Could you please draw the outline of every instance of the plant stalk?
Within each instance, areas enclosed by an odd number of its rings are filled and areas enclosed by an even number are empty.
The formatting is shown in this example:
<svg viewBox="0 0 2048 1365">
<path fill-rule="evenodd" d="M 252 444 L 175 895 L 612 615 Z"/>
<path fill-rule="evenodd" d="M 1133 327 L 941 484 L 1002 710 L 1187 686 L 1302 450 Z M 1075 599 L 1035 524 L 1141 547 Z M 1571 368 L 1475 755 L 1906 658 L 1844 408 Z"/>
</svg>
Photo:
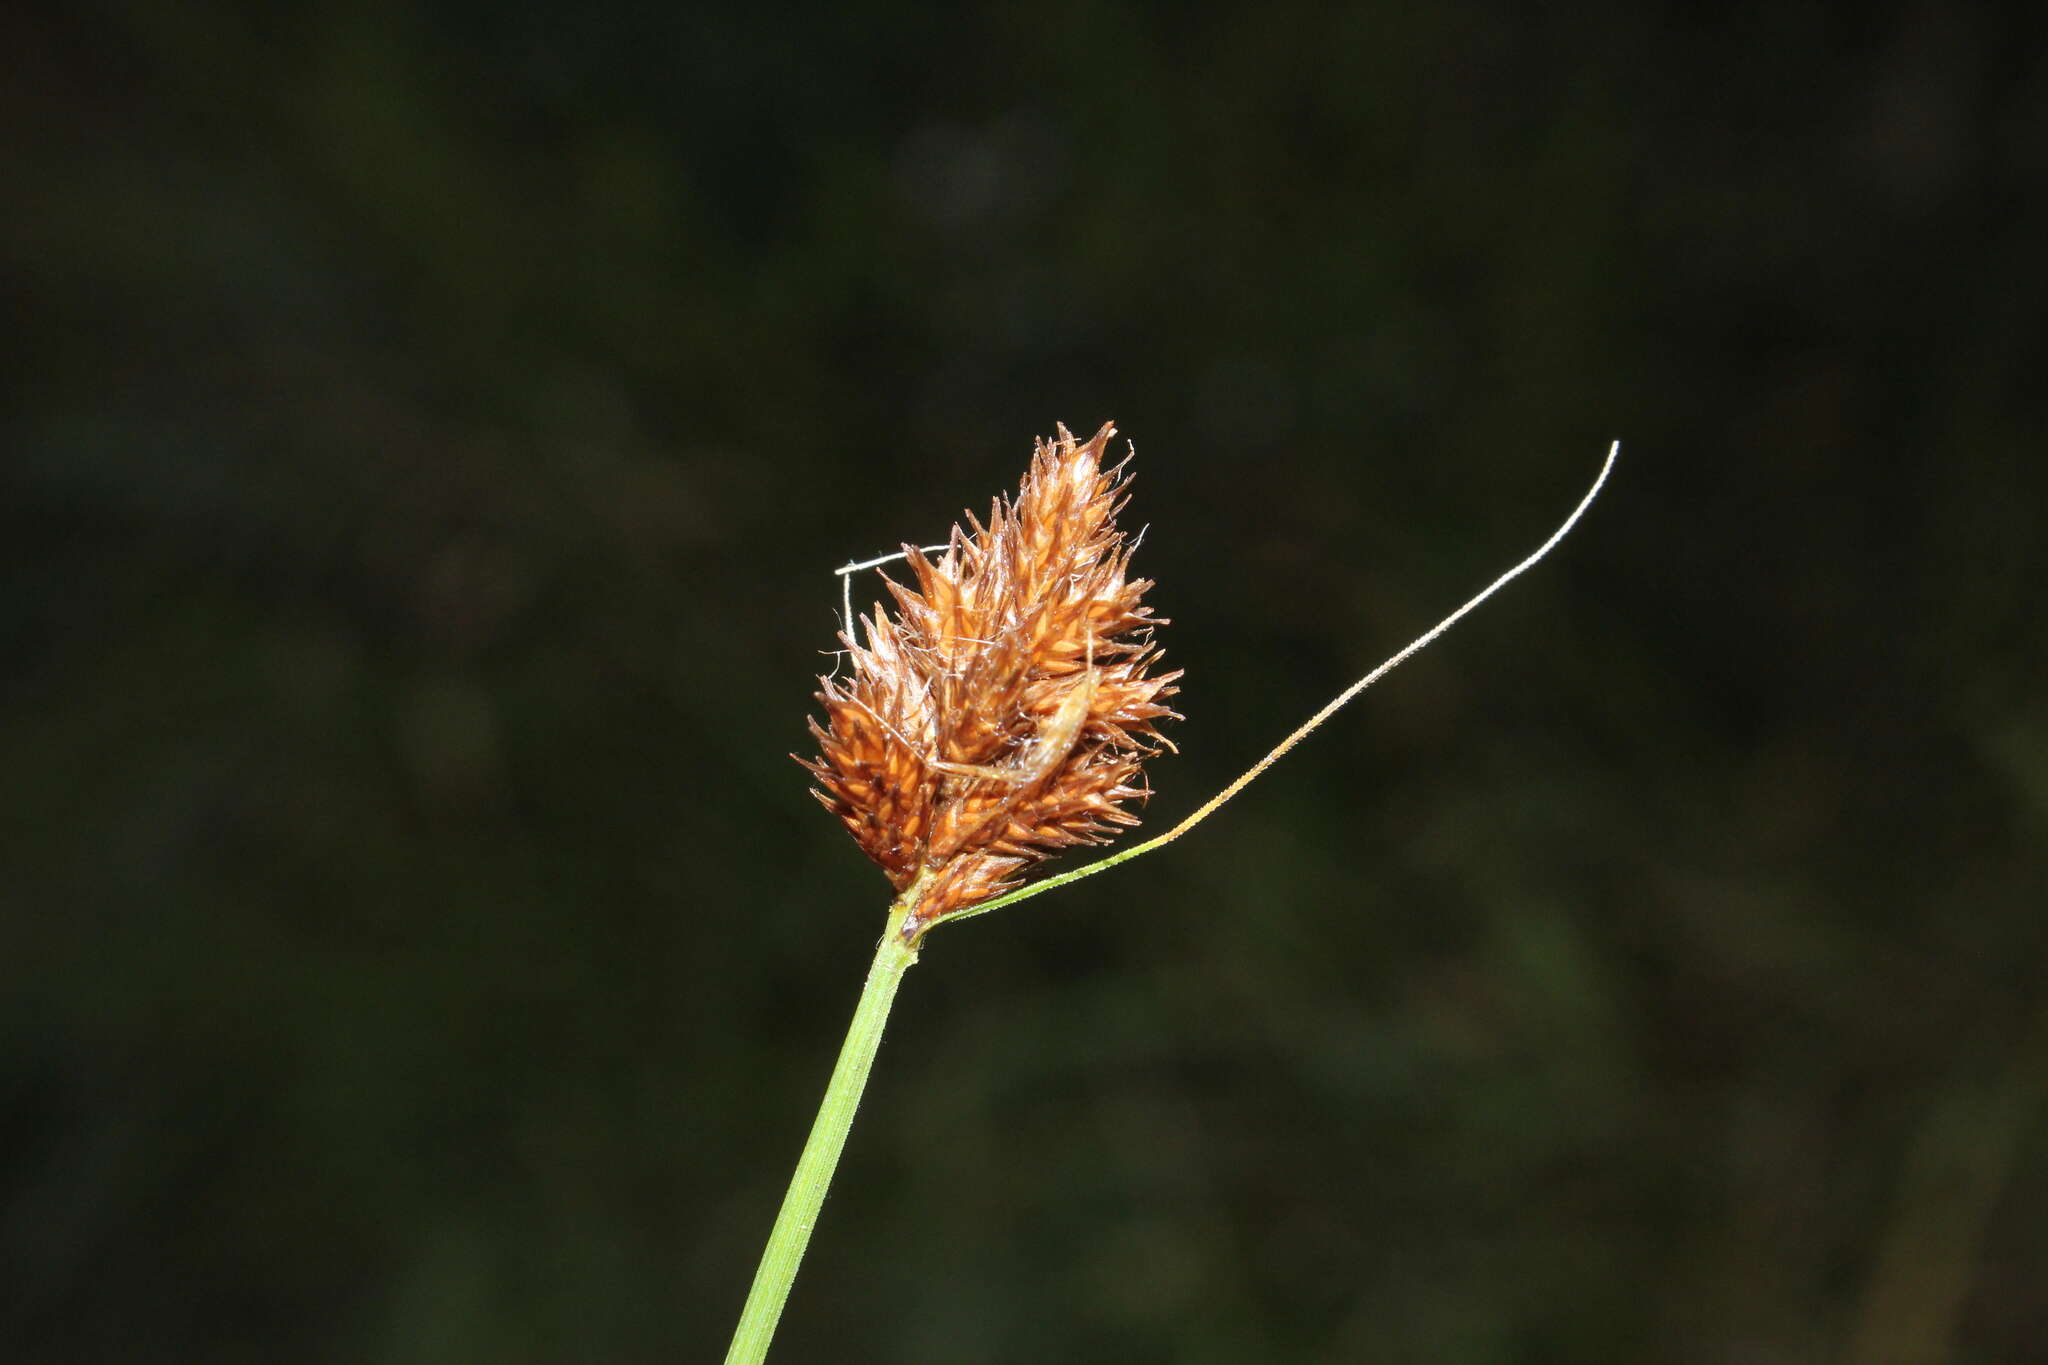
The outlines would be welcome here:
<svg viewBox="0 0 2048 1365">
<path fill-rule="evenodd" d="M 904 972 L 917 960 L 917 947 L 906 944 L 900 931 L 922 891 L 922 883 L 910 889 L 891 909 L 888 931 L 882 936 L 827 1088 L 763 1253 L 725 1360 L 726 1365 L 757 1365 L 764 1360 L 842 1152 Z"/>
</svg>

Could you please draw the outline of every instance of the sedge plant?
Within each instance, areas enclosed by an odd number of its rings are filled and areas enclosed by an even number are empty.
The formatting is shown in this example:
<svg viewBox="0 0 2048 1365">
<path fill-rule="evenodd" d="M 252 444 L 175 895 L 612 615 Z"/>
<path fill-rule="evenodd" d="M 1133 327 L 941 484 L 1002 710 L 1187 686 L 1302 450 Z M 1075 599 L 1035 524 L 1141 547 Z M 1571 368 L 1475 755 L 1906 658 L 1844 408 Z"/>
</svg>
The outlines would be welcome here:
<svg viewBox="0 0 2048 1365">
<path fill-rule="evenodd" d="M 1128 462 L 1104 467 L 1113 424 L 1083 443 L 1060 425 L 1055 440 L 1039 442 L 1015 498 L 995 501 L 985 524 L 970 514 L 942 547 L 912 548 L 849 569 L 903 559 L 915 585 L 886 580 L 894 615 L 879 604 L 839 636 L 852 666 L 848 677 L 820 679 L 825 723 L 809 722 L 819 756 L 799 760 L 819 784 L 814 793 L 884 873 L 896 893 L 842 1049 L 760 1262 L 726 1359 L 732 1365 L 763 1361 L 846 1140 L 900 982 L 934 926 L 992 911 L 1155 850 L 1196 826 L 1353 698 L 1433 640 L 1559 544 L 1596 497 L 1620 452 L 1616 442 L 1580 504 L 1538 549 L 1404 649 L 1340 693 L 1245 773 L 1168 831 L 1074 870 L 1023 884 L 1030 867 L 1061 849 L 1103 843 L 1138 820 L 1127 807 L 1147 796 L 1142 765 L 1170 744 L 1156 725 L 1178 717 L 1167 705 L 1179 672 L 1161 672 L 1154 630 L 1165 623 L 1142 602 L 1151 581 L 1130 576 L 1133 545 L 1115 525 L 1126 495 Z"/>
</svg>

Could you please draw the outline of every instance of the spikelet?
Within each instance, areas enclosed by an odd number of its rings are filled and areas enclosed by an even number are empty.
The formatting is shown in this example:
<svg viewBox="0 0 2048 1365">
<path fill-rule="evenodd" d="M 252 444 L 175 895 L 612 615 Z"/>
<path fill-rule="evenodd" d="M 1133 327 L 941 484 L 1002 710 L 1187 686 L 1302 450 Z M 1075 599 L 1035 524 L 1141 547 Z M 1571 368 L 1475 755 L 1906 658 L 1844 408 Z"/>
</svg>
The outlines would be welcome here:
<svg viewBox="0 0 2048 1365">
<path fill-rule="evenodd" d="M 1118 828 L 1138 823 L 1122 803 L 1146 796 L 1139 769 L 1166 742 L 1153 725 L 1176 714 L 1162 704 L 1179 672 L 1146 676 L 1160 658 L 1151 630 L 1162 623 L 1139 600 L 1152 583 L 1129 577 L 1130 548 L 1113 520 L 1123 504 L 1123 467 L 1101 468 L 1113 424 L 1082 444 L 1061 424 L 1056 441 L 1040 441 L 1014 501 L 996 500 L 985 526 L 969 514 L 936 561 L 905 545 L 916 588 L 888 581 L 897 613 L 862 617 L 867 643 L 840 635 L 853 663 L 850 679 L 820 679 L 828 725 L 809 722 L 821 756 L 803 763 L 820 784 L 813 794 L 841 820 L 912 908 L 900 931 L 911 942 L 939 918 L 1016 887 L 1026 866 L 1063 847 L 1106 842 Z"/>
</svg>

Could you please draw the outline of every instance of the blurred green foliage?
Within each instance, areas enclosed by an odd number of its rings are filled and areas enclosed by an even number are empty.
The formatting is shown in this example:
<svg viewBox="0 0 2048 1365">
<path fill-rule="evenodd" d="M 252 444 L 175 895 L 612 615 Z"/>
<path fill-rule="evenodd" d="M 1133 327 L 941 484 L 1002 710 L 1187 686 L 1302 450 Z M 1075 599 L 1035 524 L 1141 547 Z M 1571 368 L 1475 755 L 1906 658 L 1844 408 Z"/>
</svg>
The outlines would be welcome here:
<svg viewBox="0 0 2048 1365">
<path fill-rule="evenodd" d="M 836 563 L 934 537 L 1019 476 L 1034 434 L 1116 418 L 1138 445 L 1137 524 L 1187 713 L 1147 824 L 1177 818 L 1324 699 L 1534 545 L 1621 435 L 1619 483 L 1563 554 L 1339 720 L 1195 837 L 1142 863 L 933 939 L 910 982 L 776 1356 L 789 1361 L 2010 1362 L 2048 1357 L 2047 640 L 2033 598 L 2045 574 L 2048 81 L 2034 8 L 1778 5 L 1713 18 L 1687 7 L 1115 6 L 175 5 L 119 0 L 0 17 L 4 463 L 0 470 L 0 1048 L 0 1356 L 27 1361 L 647 1362 L 717 1358 L 823 1080 L 887 893 L 788 762 L 832 641 Z"/>
</svg>

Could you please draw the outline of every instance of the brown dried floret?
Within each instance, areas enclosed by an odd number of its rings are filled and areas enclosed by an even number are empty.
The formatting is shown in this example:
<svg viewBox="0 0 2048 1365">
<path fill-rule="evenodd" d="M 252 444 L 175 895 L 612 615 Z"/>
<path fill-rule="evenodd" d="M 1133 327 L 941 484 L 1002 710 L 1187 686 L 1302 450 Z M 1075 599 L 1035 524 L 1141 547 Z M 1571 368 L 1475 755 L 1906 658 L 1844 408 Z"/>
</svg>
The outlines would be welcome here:
<svg viewBox="0 0 2048 1365">
<path fill-rule="evenodd" d="M 823 789 L 815 792 L 901 892 L 916 896 L 901 932 L 912 940 L 938 918 L 1014 888 L 1024 867 L 1063 847 L 1106 842 L 1117 828 L 1138 823 L 1122 803 L 1144 797 L 1141 763 L 1168 743 L 1155 729 L 1179 672 L 1147 676 L 1160 657 L 1151 630 L 1162 623 L 1140 601 L 1151 582 L 1129 577 L 1130 548 L 1114 522 L 1123 504 L 1124 466 L 1103 470 L 1102 457 L 1115 428 L 1107 424 L 1083 443 L 1061 425 L 1053 442 L 1039 441 L 1015 500 L 994 502 L 986 525 L 969 515 L 936 560 L 906 545 L 915 588 L 889 581 L 897 612 L 862 617 L 866 644 L 841 634 L 853 666 L 849 679 L 820 679 L 828 724 L 809 723 L 821 756 L 804 764 Z"/>
</svg>

